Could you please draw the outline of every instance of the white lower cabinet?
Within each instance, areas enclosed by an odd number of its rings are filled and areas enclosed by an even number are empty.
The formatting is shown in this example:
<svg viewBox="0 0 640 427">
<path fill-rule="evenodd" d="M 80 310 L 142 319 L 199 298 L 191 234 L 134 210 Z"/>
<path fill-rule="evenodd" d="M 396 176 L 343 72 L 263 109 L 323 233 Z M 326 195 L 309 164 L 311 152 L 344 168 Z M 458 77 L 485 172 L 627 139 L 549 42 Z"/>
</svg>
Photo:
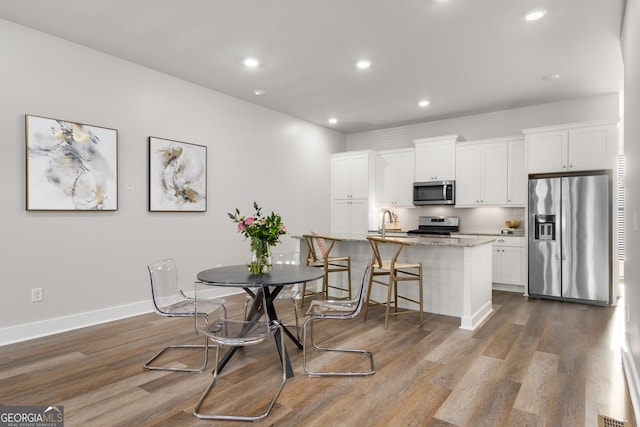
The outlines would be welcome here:
<svg viewBox="0 0 640 427">
<path fill-rule="evenodd" d="M 522 270 L 520 260 L 522 252 L 521 248 L 493 246 L 493 282 L 517 285 L 521 285 L 521 276 Z"/>
<path fill-rule="evenodd" d="M 493 265 L 493 282 L 500 284 L 526 286 L 526 239 L 523 237 L 501 237 L 497 238 L 493 245 L 493 255 L 492 259 Z"/>
</svg>

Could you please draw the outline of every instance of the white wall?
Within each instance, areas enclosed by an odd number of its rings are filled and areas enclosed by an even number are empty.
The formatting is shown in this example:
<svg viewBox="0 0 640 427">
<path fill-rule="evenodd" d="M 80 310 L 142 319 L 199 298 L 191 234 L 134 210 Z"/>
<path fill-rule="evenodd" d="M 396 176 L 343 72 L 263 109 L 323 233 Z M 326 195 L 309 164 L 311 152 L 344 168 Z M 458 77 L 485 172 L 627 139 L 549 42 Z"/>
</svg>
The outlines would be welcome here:
<svg viewBox="0 0 640 427">
<path fill-rule="evenodd" d="M 268 210 L 280 213 L 291 232 L 299 234 L 314 229 L 329 229 L 329 155 L 346 149 L 344 135 L 145 68 L 0 19 L 0 95 L 0 123 L 3 166 L 0 170 L 0 182 L 5 182 L 0 220 L 0 239 L 2 267 L 2 297 L 0 301 L 0 344 L 51 332 L 58 327 L 71 327 L 150 309 L 149 279 L 145 264 L 162 257 L 174 257 L 186 288 L 191 288 L 196 272 L 220 264 L 244 263 L 250 249 L 226 214 L 236 207 L 249 214 L 254 200 Z M 119 209 L 115 212 L 27 212 L 25 208 L 25 113 L 118 129 Z M 147 139 L 149 135 L 208 146 L 208 211 L 204 213 L 150 213 L 147 209 Z M 44 287 L 44 302 L 30 303 L 31 288 Z M 294 248 L 294 239 L 283 236 L 284 249 Z"/>
<path fill-rule="evenodd" d="M 640 0 L 627 0 L 622 39 L 625 80 L 624 113 L 626 118 L 624 122 L 625 173 L 625 297 L 628 309 L 628 319 L 626 323 L 626 340 L 630 353 L 624 353 L 625 368 L 636 415 L 636 420 L 640 420 L 640 383 L 637 375 L 640 370 L 640 287 L 640 237 L 638 231 L 638 214 L 640 208 L 640 125 L 638 118 L 640 114 Z"/>
<path fill-rule="evenodd" d="M 608 119 L 617 119 L 619 107 L 618 94 L 604 95 L 501 111 L 403 126 L 366 132 L 355 133 L 347 135 L 347 151 L 365 149 L 384 150 L 388 149 L 413 147 L 413 139 L 459 134 L 466 140 L 519 135 L 523 129 L 586 121 Z"/>
</svg>

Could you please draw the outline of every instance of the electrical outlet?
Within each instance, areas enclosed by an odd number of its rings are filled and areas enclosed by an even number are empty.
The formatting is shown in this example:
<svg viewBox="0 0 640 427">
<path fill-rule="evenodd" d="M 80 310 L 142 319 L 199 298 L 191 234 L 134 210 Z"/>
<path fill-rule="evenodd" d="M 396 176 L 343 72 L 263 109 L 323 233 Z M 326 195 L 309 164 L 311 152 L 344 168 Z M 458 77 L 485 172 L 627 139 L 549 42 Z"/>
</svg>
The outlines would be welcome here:
<svg viewBox="0 0 640 427">
<path fill-rule="evenodd" d="M 33 288 L 31 291 L 31 302 L 39 302 L 43 300 L 43 288 Z"/>
</svg>

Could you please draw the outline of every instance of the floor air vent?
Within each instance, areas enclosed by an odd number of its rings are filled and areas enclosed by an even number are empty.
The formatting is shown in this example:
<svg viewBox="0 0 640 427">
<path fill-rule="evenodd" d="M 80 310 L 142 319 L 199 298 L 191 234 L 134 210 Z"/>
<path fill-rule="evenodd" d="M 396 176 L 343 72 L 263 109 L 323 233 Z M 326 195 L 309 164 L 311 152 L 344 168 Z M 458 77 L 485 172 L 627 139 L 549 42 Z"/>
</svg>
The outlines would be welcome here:
<svg viewBox="0 0 640 427">
<path fill-rule="evenodd" d="M 628 422 L 615 419 L 611 417 L 602 415 L 598 415 L 598 427 L 630 427 L 630 424 Z"/>
</svg>

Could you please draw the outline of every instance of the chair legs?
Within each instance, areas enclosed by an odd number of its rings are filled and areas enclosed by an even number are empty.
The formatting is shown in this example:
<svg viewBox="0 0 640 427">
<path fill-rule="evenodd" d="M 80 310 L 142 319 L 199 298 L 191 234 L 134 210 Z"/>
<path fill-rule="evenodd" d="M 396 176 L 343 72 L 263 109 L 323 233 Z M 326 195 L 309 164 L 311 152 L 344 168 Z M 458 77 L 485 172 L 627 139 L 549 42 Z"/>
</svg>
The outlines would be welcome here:
<svg viewBox="0 0 640 427">
<path fill-rule="evenodd" d="M 300 295 L 301 303 L 301 308 L 304 308 L 305 298 L 307 298 L 314 295 L 319 295 L 323 298 L 321 299 L 326 299 L 324 292 L 323 292 L 324 288 L 324 282 L 325 278 L 323 276 L 322 288 L 323 290 L 319 291 L 307 291 L 307 282 L 303 282 Z"/>
<path fill-rule="evenodd" d="M 314 336 L 313 322 L 321 319 L 317 318 L 311 317 L 305 321 L 303 328 L 303 367 L 307 375 L 314 377 L 327 376 L 367 376 L 375 373 L 375 368 L 372 353 L 366 350 L 341 348 L 323 347 L 316 344 Z M 344 372 L 328 371 L 322 372 L 309 370 L 307 363 L 307 354 L 308 350 L 307 341 L 307 330 L 309 330 L 310 341 L 315 351 L 329 351 L 349 353 L 357 353 L 366 355 L 369 359 L 371 368 L 367 371 L 357 372 Z"/>
<path fill-rule="evenodd" d="M 369 305 L 385 305 L 385 317 L 384 330 L 388 329 L 389 318 L 391 315 L 406 314 L 412 313 L 414 311 L 398 311 L 398 299 L 400 299 L 414 303 L 418 305 L 420 325 L 423 325 L 423 297 L 422 266 L 420 265 L 417 273 L 410 273 L 405 271 L 397 270 L 393 272 L 376 272 L 372 269 L 369 280 L 363 318 L 366 322 Z M 417 300 L 400 295 L 398 295 L 398 282 L 405 281 L 418 281 L 419 296 Z M 386 302 L 379 302 L 371 299 L 371 290 L 374 282 L 387 287 L 387 297 Z M 388 283 L 377 280 L 373 277 L 389 275 L 389 279 Z M 394 311 L 390 312 L 393 306 Z"/>
<path fill-rule="evenodd" d="M 301 329 L 299 323 L 298 315 L 297 302 L 295 298 L 290 298 L 291 301 L 293 305 L 295 321 L 296 335 L 298 341 L 301 341 L 301 337 L 300 333 Z M 290 325 L 286 325 L 284 326 L 290 327 Z"/>
<path fill-rule="evenodd" d="M 329 299 L 329 289 L 334 289 L 342 293 L 347 293 L 346 298 L 341 295 L 332 298 L 339 299 L 352 299 L 351 282 L 351 268 L 350 259 L 344 262 L 347 264 L 329 264 L 323 278 L 323 299 Z M 347 272 L 347 287 L 345 288 L 329 283 L 329 273 L 335 273 L 338 272 Z"/>
<path fill-rule="evenodd" d="M 174 371 L 198 373 L 202 372 L 206 369 L 208 362 L 208 358 L 209 338 L 205 336 L 205 342 L 201 345 L 193 344 L 195 345 L 177 345 L 169 346 L 163 349 L 146 362 L 144 366 L 144 370 L 153 370 Z M 197 368 L 188 368 L 166 367 L 152 365 L 152 362 L 166 352 L 175 349 L 202 349 L 204 354 L 203 365 Z"/>
<path fill-rule="evenodd" d="M 280 347 L 282 378 L 278 386 L 275 394 L 268 405 L 265 411 L 259 415 L 237 415 L 219 414 L 205 413 L 200 411 L 207 397 L 214 386 L 218 375 L 218 362 L 220 349 L 220 345 L 216 346 L 216 366 L 212 374 L 212 379 L 197 403 L 192 413 L 196 418 L 210 420 L 224 420 L 247 421 L 257 421 L 265 418 L 270 412 L 283 388 L 286 381 L 286 364 L 284 338 L 284 332 L 281 326 L 277 325 L 280 331 L 276 332 L 281 334 Z"/>
</svg>

